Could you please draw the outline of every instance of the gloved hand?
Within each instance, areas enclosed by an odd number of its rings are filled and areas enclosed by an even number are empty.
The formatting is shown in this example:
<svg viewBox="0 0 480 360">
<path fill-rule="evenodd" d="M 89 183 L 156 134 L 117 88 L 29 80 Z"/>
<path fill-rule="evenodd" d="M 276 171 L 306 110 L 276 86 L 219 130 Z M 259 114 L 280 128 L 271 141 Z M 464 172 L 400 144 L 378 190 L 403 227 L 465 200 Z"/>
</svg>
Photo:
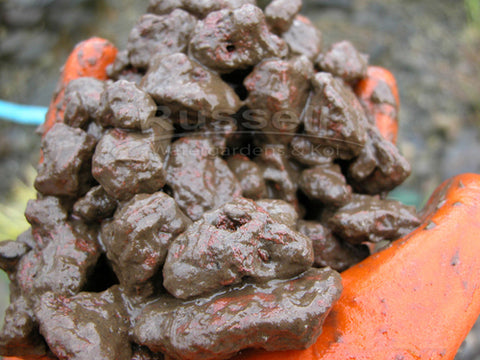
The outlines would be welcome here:
<svg viewBox="0 0 480 360">
<path fill-rule="evenodd" d="M 308 349 L 282 352 L 247 351 L 235 357 L 236 360 L 308 360 L 343 359 L 453 359 L 463 340 L 480 314 L 480 242 L 478 238 L 480 231 L 480 174 L 464 174 L 450 179 L 439 186 L 422 212 L 422 224 L 414 231 L 403 238 L 393 242 L 391 246 L 342 273 L 344 290 L 340 299 L 332 309 L 324 325 L 322 333 L 315 344 Z M 62 121 L 64 108 L 63 92 L 69 81 L 82 76 L 89 76 L 106 79 L 106 67 L 115 59 L 116 49 L 104 39 L 93 38 L 78 45 L 65 64 L 57 93 L 52 102 L 44 128 L 44 135 L 57 121 Z M 382 68 L 370 68 L 368 81 L 358 84 L 357 93 L 366 106 L 374 107 L 375 120 L 384 137 L 395 143 L 397 130 L 398 97 L 393 76 Z M 371 99 L 375 84 L 378 79 L 385 81 L 395 96 L 395 103 L 376 103 Z"/>
<path fill-rule="evenodd" d="M 454 359 L 459 347 L 480 314 L 480 242 L 478 236 L 480 229 L 480 174 L 463 174 L 448 180 L 438 187 L 423 211 L 422 224 L 414 231 L 401 239 L 394 241 L 390 247 L 372 256 L 342 273 L 344 289 L 341 298 L 334 306 L 326 320 L 322 333 L 315 344 L 307 350 L 272 353 L 253 351 L 237 357 L 236 360 L 311 360 L 346 359 Z"/>
</svg>

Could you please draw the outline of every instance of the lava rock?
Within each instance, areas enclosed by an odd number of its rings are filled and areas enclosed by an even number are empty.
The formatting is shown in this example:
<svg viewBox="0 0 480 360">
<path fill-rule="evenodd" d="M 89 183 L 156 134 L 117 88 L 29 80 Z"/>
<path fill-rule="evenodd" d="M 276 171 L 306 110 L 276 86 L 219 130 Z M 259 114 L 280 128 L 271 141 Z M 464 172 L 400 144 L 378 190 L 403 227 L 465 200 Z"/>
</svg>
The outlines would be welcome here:
<svg viewBox="0 0 480 360">
<path fill-rule="evenodd" d="M 257 5 L 255 0 L 203 0 L 199 1 L 183 0 L 150 0 L 149 3 L 148 11 L 157 14 L 166 14 L 171 12 L 175 9 L 180 8 L 200 18 L 203 18 L 211 12 L 223 9 L 235 9 L 247 4 Z"/>
<path fill-rule="evenodd" d="M 299 187 L 310 199 L 320 201 L 323 205 L 338 207 L 343 205 L 350 201 L 352 193 L 352 189 L 347 183 L 346 179 L 342 173 L 339 165 L 335 164 L 323 165 L 307 169 L 302 172 L 299 181 Z"/>
<path fill-rule="evenodd" d="M 312 143 L 328 146 L 338 149 L 340 158 L 345 159 L 350 159 L 358 155 L 361 151 L 367 140 L 367 136 L 366 129 L 368 122 L 367 118 L 362 106 L 351 89 L 340 80 L 327 73 L 322 72 L 316 74 L 312 81 L 313 87 L 313 94 L 306 109 L 304 121 L 305 127 L 305 132 L 310 136 L 309 139 Z"/>
<path fill-rule="evenodd" d="M 43 249 L 31 251 L 21 258 L 17 266 L 18 271 L 15 277 L 15 281 L 21 291 L 29 300 L 35 303 L 41 294 L 47 291 L 53 291 L 57 294 L 71 296 L 81 291 L 87 280 L 100 255 L 100 247 L 97 240 L 97 232 L 95 228 L 88 227 L 79 222 L 64 224 L 56 227 L 54 232 L 50 234 L 50 239 Z"/>
<path fill-rule="evenodd" d="M 23 297 L 16 297 L 8 307 L 5 313 L 3 328 L 0 332 L 0 356 L 19 356 L 31 358 L 39 358 L 47 354 L 47 347 L 44 340 L 38 331 L 38 324 L 36 323 L 34 313 L 28 301 Z"/>
<path fill-rule="evenodd" d="M 34 238 L 32 230 L 32 228 L 29 228 L 23 232 L 17 237 L 16 241 L 24 244 L 30 249 L 36 249 L 38 248 L 38 244 Z"/>
<path fill-rule="evenodd" d="M 228 155 L 229 147 L 231 141 L 237 134 L 238 127 L 234 119 L 227 116 L 232 114 L 225 114 L 217 113 L 218 117 L 216 116 L 205 124 L 200 123 L 197 132 L 200 138 L 209 139 L 211 143 L 216 150 L 216 153 L 221 156 Z"/>
<path fill-rule="evenodd" d="M 323 37 L 321 32 L 313 25 L 309 19 L 301 15 L 297 15 L 294 20 L 288 31 L 283 34 L 282 37 L 287 44 L 291 53 L 295 55 L 303 55 L 313 62 L 322 50 L 323 42 Z"/>
<path fill-rule="evenodd" d="M 65 95 L 64 100 L 65 104 L 64 123 L 72 127 L 85 129 L 91 120 L 97 120 L 101 118 L 103 111 L 101 100 L 102 95 L 105 89 L 105 85 L 104 82 L 94 78 L 88 77 L 80 77 L 69 82 L 65 90 Z"/>
<path fill-rule="evenodd" d="M 4 240 L 0 242 L 0 269 L 8 273 L 13 273 L 20 258 L 28 252 L 29 248 L 25 243 L 14 241 L 8 240 Z"/>
<path fill-rule="evenodd" d="M 163 354 L 159 353 L 152 353 L 147 347 L 141 346 L 134 346 L 131 360 L 164 360 L 164 358 Z"/>
<path fill-rule="evenodd" d="M 128 68 L 132 68 L 131 64 L 129 59 L 128 50 L 125 49 L 118 51 L 114 61 L 106 67 L 106 71 L 107 75 L 110 79 L 119 80 L 119 78 Z"/>
<path fill-rule="evenodd" d="M 106 90 L 102 99 L 104 106 L 108 109 L 101 119 L 101 123 L 105 126 L 111 126 L 119 128 L 137 130 L 147 129 L 149 120 L 155 116 L 157 107 L 152 98 L 135 84 L 124 80 L 120 80 L 107 86 Z"/>
<path fill-rule="evenodd" d="M 90 188 L 90 184 L 92 180 L 91 173 L 91 158 L 97 141 L 81 129 L 77 129 L 61 123 L 56 123 L 42 140 L 43 161 L 38 168 L 38 174 L 34 184 L 36 189 L 41 193 L 45 195 L 62 196 L 75 197 L 84 193 Z"/>
<path fill-rule="evenodd" d="M 191 220 L 185 216 L 175 203 L 174 199 L 162 192 L 151 194 L 136 194 L 132 199 L 117 210 L 112 220 L 102 224 L 102 240 L 106 248 L 106 253 L 121 284 L 126 290 L 139 288 L 150 280 L 157 272 L 161 271 L 170 243 L 191 224 Z"/>
<path fill-rule="evenodd" d="M 199 219 L 205 211 L 217 208 L 241 194 L 240 184 L 223 159 L 216 155 L 215 149 L 207 139 L 181 138 L 172 144 L 167 167 L 167 184 L 171 189 L 175 200 L 184 213 L 194 221 Z"/>
<path fill-rule="evenodd" d="M 337 210 L 328 220 L 328 224 L 334 234 L 343 239 L 353 244 L 360 244 L 367 241 L 372 242 L 378 242 L 384 240 L 394 240 L 403 236 L 414 230 L 420 223 L 414 208 L 409 206 L 404 205 L 397 201 L 388 199 L 381 199 L 375 196 L 353 194 L 351 202 Z"/>
<path fill-rule="evenodd" d="M 117 129 L 113 129 L 105 134 L 98 144 L 96 148 L 92 163 L 92 174 L 110 196 L 118 200 L 128 200 L 138 193 L 153 193 L 162 188 L 165 184 L 165 171 L 163 167 L 163 158 L 155 149 L 154 144 L 149 135 L 145 134 L 124 131 Z"/>
<path fill-rule="evenodd" d="M 356 159 L 350 165 L 348 169 L 348 176 L 351 178 L 353 187 L 358 191 L 370 194 L 376 194 L 389 191 L 402 183 L 407 179 L 411 172 L 411 167 L 407 160 L 401 155 L 398 149 L 394 144 L 383 137 L 375 126 L 369 126 L 367 130 L 368 140 Z"/>
<path fill-rule="evenodd" d="M 301 135 L 295 135 L 292 139 L 289 145 L 290 156 L 300 163 L 306 166 L 318 166 L 329 165 L 338 155 L 333 147 L 318 144 L 314 144 L 309 140 L 309 136 L 303 134 Z"/>
<path fill-rule="evenodd" d="M 282 58 L 288 54 L 288 49 L 284 41 L 269 31 L 263 12 L 258 7 L 248 4 L 233 10 L 225 9 L 208 14 L 204 20 L 198 22 L 191 39 L 190 48 L 192 56 L 204 65 L 220 73 L 229 73 L 238 69 L 245 69 L 255 65 L 265 58 L 276 57 Z"/>
<path fill-rule="evenodd" d="M 196 21 L 195 17 L 180 9 L 176 9 L 172 13 L 165 15 L 160 15 L 146 14 L 141 17 L 131 32 L 128 40 L 127 47 L 130 63 L 137 68 L 146 69 L 148 68 L 152 59 L 155 55 L 160 56 L 183 52 L 187 51 L 190 35 L 195 27 Z"/>
<path fill-rule="evenodd" d="M 133 331 L 134 342 L 147 346 L 154 352 L 163 352 L 175 359 L 200 360 L 226 359 L 245 348 L 262 348 L 268 351 L 277 351 L 306 348 L 315 342 L 322 330 L 322 325 L 331 307 L 339 298 L 342 288 L 340 275 L 331 269 L 310 269 L 301 276 L 288 280 L 272 280 L 263 284 L 248 284 L 235 286 L 210 297 L 185 302 L 165 296 L 146 306 L 136 321 Z"/>
<path fill-rule="evenodd" d="M 97 142 L 105 135 L 106 131 L 99 123 L 95 122 L 90 122 L 87 127 L 86 131 L 88 135 L 95 139 L 96 143 Z"/>
<path fill-rule="evenodd" d="M 122 307 L 123 302 L 120 293 L 116 287 L 101 293 L 82 293 L 72 297 L 60 296 L 52 291 L 44 294 L 35 309 L 35 315 L 39 322 L 39 329 L 54 354 L 59 358 L 77 360 L 92 359 L 115 360 L 130 360 L 132 353 L 131 346 L 128 340 L 128 328 L 130 324 L 128 315 Z"/>
<path fill-rule="evenodd" d="M 32 233 L 36 241 L 36 245 L 43 248 L 50 237 L 57 227 L 62 225 L 67 221 L 68 215 L 67 209 L 64 206 L 60 198 L 52 196 L 47 196 L 37 199 L 28 201 L 25 213 L 25 217 L 32 227 Z"/>
<path fill-rule="evenodd" d="M 301 122 L 301 115 L 310 92 L 310 84 L 309 80 L 313 75 L 313 64 L 304 56 L 287 61 L 275 59 L 269 59 L 258 64 L 244 82 L 245 86 L 249 93 L 246 103 L 250 108 L 255 110 L 254 121 L 258 123 L 264 136 L 269 143 L 289 143 L 296 132 Z"/>
<path fill-rule="evenodd" d="M 329 228 L 316 221 L 300 220 L 297 226 L 298 231 L 311 239 L 314 252 L 314 266 L 322 268 L 327 266 L 337 271 L 341 272 L 356 264 L 366 258 L 370 253 L 368 247 L 364 245 L 352 245 L 335 237 L 332 233 Z"/>
<path fill-rule="evenodd" d="M 141 87 L 167 112 L 166 116 L 173 116 L 181 126 L 187 126 L 190 122 L 188 118 L 190 117 L 197 122 L 200 117 L 210 118 L 215 117 L 214 114 L 220 111 L 225 111 L 229 113 L 235 113 L 241 106 L 240 100 L 234 91 L 215 73 L 206 69 L 188 57 L 184 54 L 179 53 L 163 57 L 156 57 L 141 83 Z M 185 122 L 182 121 L 181 115 Z"/>
<path fill-rule="evenodd" d="M 256 200 L 256 204 L 263 209 L 269 214 L 273 221 L 283 224 L 295 230 L 299 215 L 294 207 L 290 204 L 282 200 L 274 199 L 262 199 L 257 201 Z"/>
<path fill-rule="evenodd" d="M 316 60 L 316 63 L 322 71 L 328 72 L 337 77 L 341 78 L 347 82 L 354 82 L 366 77 L 367 73 L 368 60 L 368 56 L 359 52 L 350 41 L 342 41 L 332 44 L 331 46 L 324 54 L 320 54 Z"/>
<path fill-rule="evenodd" d="M 117 202 L 115 199 L 108 195 L 104 188 L 100 184 L 98 186 L 91 188 L 84 197 L 80 198 L 73 206 L 73 214 L 88 222 L 100 221 L 112 216 L 117 206 Z"/>
<path fill-rule="evenodd" d="M 273 0 L 265 9 L 265 14 L 267 22 L 270 28 L 275 33 L 280 34 L 287 31 L 289 29 L 298 13 L 299 13 L 302 7 L 302 0 Z"/>
<path fill-rule="evenodd" d="M 263 150 L 260 156 L 254 160 L 262 170 L 263 178 L 266 183 L 267 189 L 267 197 L 270 198 L 283 200 L 297 207 L 297 199 L 296 194 L 298 186 L 297 181 L 297 173 L 288 160 L 287 155 L 287 148 L 282 145 L 274 145 L 268 144 Z"/>
<path fill-rule="evenodd" d="M 274 221 L 265 210 L 257 205 L 252 200 L 238 198 L 214 211 L 205 213 L 202 218 L 192 225 L 172 243 L 163 270 L 165 288 L 174 296 L 183 299 L 207 293 L 227 285 L 238 284 L 245 276 L 260 282 L 275 278 L 287 278 L 298 275 L 309 268 L 313 261 L 313 253 L 310 240 L 285 225 Z"/>
<path fill-rule="evenodd" d="M 256 200 L 266 196 L 266 187 L 262 172 L 258 165 L 247 157 L 242 155 L 235 155 L 227 160 L 227 163 L 230 169 L 235 175 L 239 182 L 242 189 L 242 194 L 244 197 Z"/>
<path fill-rule="evenodd" d="M 144 74 L 144 69 L 134 68 L 130 62 L 128 50 L 124 49 L 125 50 L 118 51 L 117 55 L 113 63 L 107 66 L 106 71 L 109 78 L 116 81 L 123 80 L 131 82 L 139 86 Z"/>
</svg>

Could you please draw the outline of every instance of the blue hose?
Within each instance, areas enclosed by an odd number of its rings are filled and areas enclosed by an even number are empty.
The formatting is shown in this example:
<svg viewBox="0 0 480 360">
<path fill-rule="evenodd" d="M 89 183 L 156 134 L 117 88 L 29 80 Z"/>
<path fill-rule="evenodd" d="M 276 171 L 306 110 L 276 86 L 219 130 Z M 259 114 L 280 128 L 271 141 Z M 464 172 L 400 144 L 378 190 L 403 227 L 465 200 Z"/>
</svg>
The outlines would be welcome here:
<svg viewBox="0 0 480 360">
<path fill-rule="evenodd" d="M 17 123 L 31 125 L 39 125 L 44 123 L 46 115 L 48 108 L 40 106 L 22 105 L 0 100 L 0 119 L 8 120 Z"/>
</svg>

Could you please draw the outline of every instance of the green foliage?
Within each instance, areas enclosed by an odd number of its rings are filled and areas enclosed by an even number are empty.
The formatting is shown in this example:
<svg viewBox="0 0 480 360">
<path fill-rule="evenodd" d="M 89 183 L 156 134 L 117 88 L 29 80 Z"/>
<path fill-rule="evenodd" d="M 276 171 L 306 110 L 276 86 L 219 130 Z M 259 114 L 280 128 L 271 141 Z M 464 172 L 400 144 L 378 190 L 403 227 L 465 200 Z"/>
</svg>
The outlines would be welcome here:
<svg viewBox="0 0 480 360">
<path fill-rule="evenodd" d="M 480 29 L 480 0 L 464 0 L 464 3 L 467 15 L 469 20 L 472 25 Z"/>
<path fill-rule="evenodd" d="M 25 174 L 25 180 L 17 179 L 13 185 L 7 201 L 0 203 L 0 241 L 9 239 L 14 240 L 23 232 L 28 229 L 29 225 L 25 218 L 24 213 L 28 200 L 35 198 L 36 193 L 33 187 L 33 183 L 35 176 L 35 170 L 31 167 L 26 169 Z M 3 326 L 5 311 L 9 303 L 9 282 L 7 274 L 0 270 L 0 327 Z"/>
<path fill-rule="evenodd" d="M 10 239 L 15 240 L 18 235 L 28 229 L 29 225 L 24 216 L 26 205 L 29 200 L 35 198 L 36 194 L 33 185 L 33 180 L 35 176 L 35 170 L 32 168 L 28 168 L 26 175 L 26 181 L 24 181 L 17 179 L 12 188 L 11 193 L 7 202 L 0 205 L 0 241 Z"/>
</svg>

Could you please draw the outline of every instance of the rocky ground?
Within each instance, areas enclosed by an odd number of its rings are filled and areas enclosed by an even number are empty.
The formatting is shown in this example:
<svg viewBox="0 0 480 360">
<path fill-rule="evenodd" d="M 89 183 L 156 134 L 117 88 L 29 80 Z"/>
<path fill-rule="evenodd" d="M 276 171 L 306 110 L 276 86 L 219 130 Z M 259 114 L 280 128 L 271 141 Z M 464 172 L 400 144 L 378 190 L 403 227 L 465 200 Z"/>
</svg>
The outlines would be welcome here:
<svg viewBox="0 0 480 360">
<path fill-rule="evenodd" d="M 399 146 L 412 164 L 413 172 L 410 178 L 395 195 L 410 203 L 421 205 L 439 183 L 450 176 L 464 172 L 480 172 L 480 85 L 480 18 L 465 7 L 463 1 L 439 0 L 304 0 L 304 12 L 322 29 L 326 45 L 342 39 L 349 39 L 362 51 L 370 55 L 370 63 L 387 67 L 397 76 L 402 104 Z M 61 65 L 77 41 L 96 35 L 107 38 L 121 48 L 125 45 L 129 30 L 147 6 L 147 1 L 117 0 L 2 0 L 0 4 L 0 99 L 27 104 L 47 105 L 55 87 Z M 22 126 L 0 121 L 0 201 L 7 201 L 12 181 L 23 176 L 26 165 L 37 163 L 39 139 L 33 126 Z M 480 359 L 480 337 L 478 328 L 467 340 L 456 359 Z M 465 0 L 465 4 L 474 2 L 479 0 Z"/>
</svg>

